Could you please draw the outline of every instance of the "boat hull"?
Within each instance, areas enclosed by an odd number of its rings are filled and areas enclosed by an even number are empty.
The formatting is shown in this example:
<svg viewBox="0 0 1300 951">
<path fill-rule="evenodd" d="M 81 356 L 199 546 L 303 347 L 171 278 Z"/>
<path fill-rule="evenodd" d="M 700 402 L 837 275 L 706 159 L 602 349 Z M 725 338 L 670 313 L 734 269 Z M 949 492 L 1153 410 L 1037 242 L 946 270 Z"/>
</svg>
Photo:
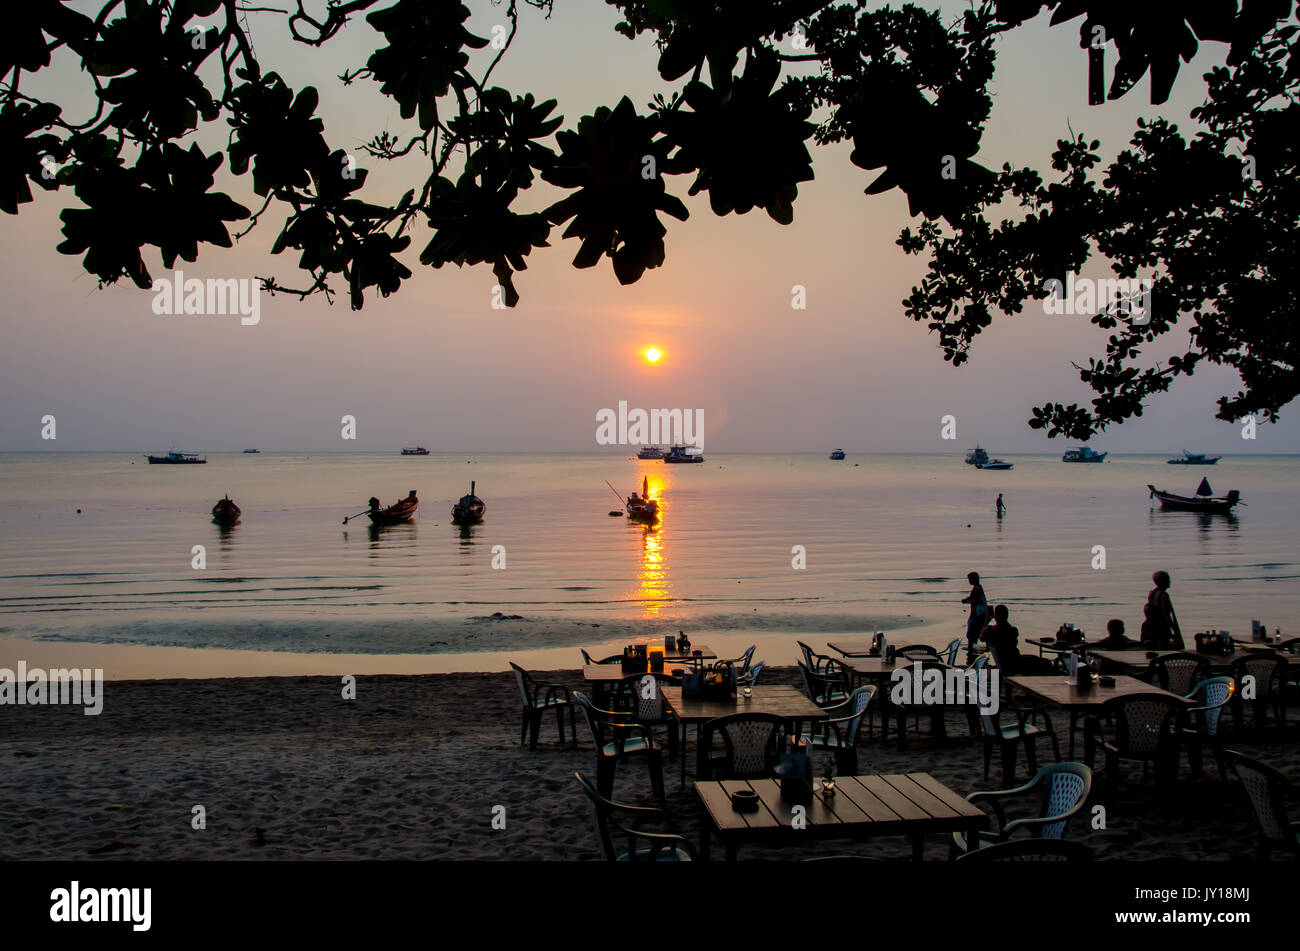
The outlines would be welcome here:
<svg viewBox="0 0 1300 951">
<path fill-rule="evenodd" d="M 206 458 L 197 458 L 193 459 L 187 458 L 177 459 L 166 457 L 160 457 L 151 455 L 147 457 L 149 464 L 183 465 L 206 464 Z"/>
<path fill-rule="evenodd" d="M 1167 460 L 1167 464 L 1182 465 L 1215 465 L 1221 457 L 1214 457 L 1202 460 L 1172 459 Z"/>
<path fill-rule="evenodd" d="M 474 524 L 482 522 L 487 506 L 479 500 L 476 504 L 472 503 L 465 505 L 458 503 L 450 510 L 453 523 L 461 525 Z"/>
<path fill-rule="evenodd" d="M 626 507 L 628 519 L 634 521 L 645 523 L 651 523 L 657 521 L 659 516 L 658 507 L 656 501 L 646 505 L 636 505 L 628 504 Z"/>
<path fill-rule="evenodd" d="M 1148 485 L 1151 497 L 1159 500 L 1163 509 L 1179 511 L 1207 512 L 1212 513 L 1229 513 L 1240 501 L 1239 493 L 1234 490 L 1224 497 L 1199 496 L 1195 497 L 1186 497 L 1156 489 L 1154 486 Z"/>
<path fill-rule="evenodd" d="M 238 506 L 228 500 L 223 500 L 214 505 L 211 513 L 213 522 L 222 527 L 229 527 L 239 522 L 242 513 Z"/>
<path fill-rule="evenodd" d="M 388 508 L 366 513 L 372 524 L 378 527 L 394 525 L 409 521 L 413 518 L 418 508 L 418 503 L 409 504 L 402 502 Z"/>
</svg>

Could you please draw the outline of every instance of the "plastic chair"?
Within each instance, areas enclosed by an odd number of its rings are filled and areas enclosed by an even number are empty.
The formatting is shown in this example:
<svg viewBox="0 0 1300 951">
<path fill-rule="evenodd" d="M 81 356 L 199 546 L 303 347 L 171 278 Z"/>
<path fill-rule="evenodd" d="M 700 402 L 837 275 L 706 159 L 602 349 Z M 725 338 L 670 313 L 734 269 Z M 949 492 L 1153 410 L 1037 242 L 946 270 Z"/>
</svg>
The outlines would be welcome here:
<svg viewBox="0 0 1300 951">
<path fill-rule="evenodd" d="M 820 671 L 812 670 L 802 662 L 796 662 L 803 677 L 806 691 L 810 699 L 819 706 L 828 707 L 844 702 L 849 696 L 849 679 L 847 669 L 830 659 L 825 670 Z"/>
<path fill-rule="evenodd" d="M 875 685 L 856 688 L 845 702 L 824 711 L 829 714 L 836 714 L 813 725 L 814 732 L 800 737 L 815 749 L 823 749 L 833 753 L 836 758 L 836 770 L 841 776 L 858 774 L 857 737 L 869 706 L 879 690 Z"/>
<path fill-rule="evenodd" d="M 898 648 L 895 652 L 895 656 L 899 658 L 907 658 L 914 659 L 922 657 L 940 658 L 940 654 L 938 650 L 932 646 L 920 644 L 915 644 Z"/>
<path fill-rule="evenodd" d="M 1207 658 L 1188 652 L 1157 656 L 1149 663 L 1146 680 L 1159 685 L 1163 689 L 1181 696 L 1187 696 L 1197 684 L 1209 675 L 1210 665 Z"/>
<path fill-rule="evenodd" d="M 1227 778 L 1220 729 L 1223 711 L 1235 693 L 1235 684 L 1232 677 L 1222 676 L 1201 681 L 1185 697 L 1196 704 L 1185 711 L 1193 720 L 1193 726 L 1184 728 L 1182 736 L 1188 741 L 1189 758 L 1194 776 L 1199 778 L 1202 774 L 1202 745 L 1209 745 L 1213 749 L 1221 780 Z"/>
<path fill-rule="evenodd" d="M 737 682 L 739 686 L 752 686 L 756 685 L 760 675 L 765 668 L 765 662 L 759 661 L 750 668 L 747 674 L 742 677 L 738 677 Z"/>
<path fill-rule="evenodd" d="M 771 778 L 774 769 L 779 761 L 780 749 L 785 736 L 785 719 L 774 714 L 752 713 L 738 713 L 716 718 L 705 723 L 700 741 L 700 775 L 702 779 L 738 779 Z M 722 738 L 722 749 L 715 752 L 713 741 L 714 733 Z"/>
<path fill-rule="evenodd" d="M 951 641 L 947 646 L 940 654 L 949 666 L 956 666 L 959 653 L 964 641 L 958 638 Z"/>
<path fill-rule="evenodd" d="M 646 758 L 653 793 L 662 806 L 666 808 L 662 770 L 662 751 L 655 742 L 650 728 L 630 719 L 630 714 L 596 708 L 581 692 L 574 692 L 574 702 L 582 711 L 593 737 L 596 755 L 597 790 L 605 799 L 611 799 L 618 761 L 640 755 Z"/>
<path fill-rule="evenodd" d="M 834 659 L 827 655 L 819 654 L 813 651 L 810 646 L 801 641 L 796 641 L 802 653 L 804 664 L 811 670 L 815 672 L 822 672 L 825 664 Z"/>
<path fill-rule="evenodd" d="M 1253 677 L 1253 701 L 1256 728 L 1263 726 L 1270 706 L 1280 727 L 1285 727 L 1285 694 L 1283 688 L 1286 664 L 1280 657 L 1270 651 L 1253 651 L 1247 655 L 1233 660 L 1231 670 L 1236 686 L 1231 705 L 1234 719 L 1234 726 L 1237 731 L 1244 729 L 1245 677 Z"/>
<path fill-rule="evenodd" d="M 1012 712 L 1018 717 L 1015 725 L 1002 725 L 999 713 L 987 714 L 979 713 L 984 755 L 984 780 L 989 778 L 992 755 L 995 748 L 999 750 L 1002 767 L 1002 780 L 1006 785 L 1015 781 L 1015 765 L 1017 749 L 1022 743 L 1025 749 L 1027 763 L 1031 774 L 1036 774 L 1038 770 L 1036 743 L 1039 738 L 1046 737 L 1050 739 L 1053 750 L 1054 760 L 1060 761 L 1059 741 L 1050 718 L 1045 710 L 1013 707 Z M 1036 716 L 1042 718 L 1042 726 L 1037 726 L 1029 721 Z"/>
<path fill-rule="evenodd" d="M 556 712 L 560 743 L 564 744 L 564 711 L 568 709 L 572 742 L 576 747 L 576 728 L 573 711 L 573 697 L 569 687 L 561 684 L 537 680 L 521 667 L 511 662 L 510 664 L 516 675 L 522 702 L 521 746 L 528 735 L 530 751 L 536 749 L 542 717 L 550 709 Z"/>
<path fill-rule="evenodd" d="M 1096 725 L 1092 726 L 1093 738 L 1085 737 L 1085 749 L 1090 760 L 1095 753 L 1095 745 L 1101 745 L 1105 760 L 1104 770 L 1108 793 L 1111 798 L 1118 789 L 1120 761 L 1125 758 L 1142 760 L 1144 781 L 1148 763 L 1155 762 L 1157 784 L 1162 786 L 1171 779 L 1177 764 L 1176 755 L 1182 716 L 1187 707 L 1179 699 L 1162 695 L 1139 694 L 1112 698 L 1101 705 L 1100 716 L 1114 723 L 1114 737 L 1110 741 L 1096 734 Z"/>
<path fill-rule="evenodd" d="M 627 699 L 629 714 L 636 722 L 651 728 L 662 726 L 666 728 L 669 753 L 670 757 L 676 758 L 678 746 L 678 737 L 681 727 L 680 721 L 672 713 L 662 693 L 663 685 L 676 685 L 680 682 L 667 673 L 640 673 L 627 675 L 621 683 L 622 695 Z M 653 689 L 647 690 L 650 684 L 646 677 L 653 678 Z"/>
<path fill-rule="evenodd" d="M 584 649 L 580 649 L 585 665 L 603 665 L 621 663 L 623 658 L 622 654 L 611 655 L 600 660 L 596 660 Z"/>
<path fill-rule="evenodd" d="M 607 861 L 692 861 L 696 859 L 695 847 L 684 837 L 674 833 L 656 833 L 628 827 L 615 819 L 615 813 L 625 813 L 640 821 L 659 821 L 671 828 L 671 817 L 662 810 L 615 802 L 602 796 L 580 772 L 574 772 L 575 777 L 594 808 L 598 834 Z M 627 838 L 626 850 L 620 853 L 615 847 L 614 838 L 616 834 Z"/>
<path fill-rule="evenodd" d="M 1289 820 L 1286 805 L 1289 780 L 1276 769 L 1234 751 L 1226 751 L 1224 755 L 1227 761 L 1240 780 L 1249 798 L 1257 820 L 1259 832 L 1258 850 L 1260 859 L 1267 861 L 1275 845 L 1295 854 L 1300 860 L 1300 823 Z"/>
<path fill-rule="evenodd" d="M 1043 767 L 1028 783 L 1013 789 L 973 792 L 966 797 L 971 804 L 987 803 L 993 808 L 999 827 L 992 831 L 981 831 L 974 843 L 969 842 L 965 833 L 953 833 L 952 856 L 1010 840 L 1017 832 L 1024 831 L 1034 838 L 1049 839 L 1065 839 L 1071 819 L 1084 807 L 1092 788 L 1092 771 L 1082 763 L 1065 762 Z M 1004 803 L 1015 798 L 1034 796 L 1038 799 L 1037 815 L 1007 821 Z"/>
<path fill-rule="evenodd" d="M 752 645 L 739 657 L 726 662 L 737 668 L 737 678 L 743 677 L 749 672 L 752 657 L 756 649 L 756 645 Z"/>
<path fill-rule="evenodd" d="M 1095 858 L 1093 849 L 1079 842 L 1057 839 L 1018 839 L 1013 841 L 984 846 L 957 856 L 956 861 L 960 863 L 991 862 L 1007 861 L 1012 862 L 1091 861 Z"/>
</svg>

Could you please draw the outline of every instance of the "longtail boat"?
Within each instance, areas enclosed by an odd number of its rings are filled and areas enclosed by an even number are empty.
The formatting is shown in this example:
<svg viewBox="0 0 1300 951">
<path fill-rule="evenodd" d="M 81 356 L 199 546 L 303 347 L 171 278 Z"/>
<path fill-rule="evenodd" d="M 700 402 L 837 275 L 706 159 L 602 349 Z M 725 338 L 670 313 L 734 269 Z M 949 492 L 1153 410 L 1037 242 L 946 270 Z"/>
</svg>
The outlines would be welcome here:
<svg viewBox="0 0 1300 951">
<path fill-rule="evenodd" d="M 475 524 L 482 520 L 486 510 L 486 503 L 475 494 L 476 483 L 472 480 L 470 493 L 460 498 L 458 502 L 453 505 L 452 512 L 453 523 L 461 525 Z"/>
<path fill-rule="evenodd" d="M 643 486 L 641 495 L 634 494 L 627 499 L 625 503 L 627 517 L 631 520 L 648 523 L 656 521 L 659 517 L 658 502 L 649 498 L 648 493 L 648 478 L 643 478 Z"/>
<path fill-rule="evenodd" d="M 386 508 L 380 508 L 378 499 L 373 497 L 369 500 L 370 508 L 367 514 L 373 524 L 377 526 L 386 526 L 393 525 L 408 521 L 415 515 L 418 507 L 418 500 L 415 489 L 410 491 L 407 497 Z"/>
<path fill-rule="evenodd" d="M 1230 490 L 1226 496 L 1214 496 L 1207 479 L 1202 479 L 1195 496 L 1187 497 L 1164 491 L 1148 484 L 1150 497 L 1158 499 L 1163 509 L 1218 513 L 1229 513 L 1240 501 L 1240 493 L 1236 490 Z"/>
<path fill-rule="evenodd" d="M 224 527 L 232 526 L 239 521 L 241 514 L 240 508 L 227 496 L 216 503 L 211 510 L 212 520 L 217 524 Z"/>
</svg>

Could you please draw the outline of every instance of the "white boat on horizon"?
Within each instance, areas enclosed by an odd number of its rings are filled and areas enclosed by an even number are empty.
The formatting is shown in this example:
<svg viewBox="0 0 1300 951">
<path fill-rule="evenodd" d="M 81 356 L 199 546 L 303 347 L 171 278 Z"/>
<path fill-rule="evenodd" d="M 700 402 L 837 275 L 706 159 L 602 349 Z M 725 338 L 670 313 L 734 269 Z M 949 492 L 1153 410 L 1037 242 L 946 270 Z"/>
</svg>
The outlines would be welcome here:
<svg viewBox="0 0 1300 951">
<path fill-rule="evenodd" d="M 1167 464 L 1194 465 L 1215 465 L 1222 457 L 1220 456 L 1210 457 L 1205 454 L 1191 453 L 1184 449 L 1182 457 L 1176 457 L 1167 460 Z"/>
</svg>

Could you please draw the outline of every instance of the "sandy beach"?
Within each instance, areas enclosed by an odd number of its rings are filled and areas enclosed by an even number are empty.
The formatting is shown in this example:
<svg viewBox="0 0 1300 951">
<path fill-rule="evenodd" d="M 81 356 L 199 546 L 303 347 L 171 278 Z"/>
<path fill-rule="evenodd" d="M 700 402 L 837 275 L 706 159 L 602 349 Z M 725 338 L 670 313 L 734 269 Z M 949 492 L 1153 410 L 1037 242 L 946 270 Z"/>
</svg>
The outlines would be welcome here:
<svg viewBox="0 0 1300 951">
<path fill-rule="evenodd" d="M 357 677 L 355 702 L 342 699 L 339 677 L 301 677 L 109 682 L 101 716 L 84 716 L 79 707 L 8 706 L 1 709 L 5 778 L 0 790 L 0 860 L 249 859 L 588 860 L 600 858 L 592 817 L 571 773 L 594 771 L 590 736 L 579 718 L 578 749 L 559 745 L 553 718 L 544 722 L 538 750 L 519 746 L 519 696 L 511 674 L 456 674 Z M 1077 818 L 1070 836 L 1093 847 L 1100 860 L 1246 860 L 1254 858 L 1255 820 L 1237 782 L 1221 783 L 1211 761 L 1200 781 L 1191 779 L 1184 754 L 1176 793 L 1161 802 L 1133 763 L 1105 831 Z M 946 742 L 913 736 L 905 752 L 873 740 L 860 748 L 861 772 L 927 771 L 960 793 L 1000 787 L 998 769 L 984 781 L 980 745 L 968 736 L 964 720 L 950 714 Z M 1284 734 L 1275 727 L 1228 738 L 1225 745 L 1300 777 L 1294 721 Z M 779 851 L 744 849 L 741 858 L 785 858 L 831 853 L 905 859 L 911 847 L 902 837 L 857 844 L 832 841 Z M 694 793 L 677 787 L 678 763 L 665 760 L 668 800 L 679 830 L 694 840 L 698 830 Z M 651 805 L 644 767 L 634 762 L 618 775 L 615 798 Z M 935 835 L 926 842 L 926 860 L 946 860 L 946 839 Z M 764 672 L 764 683 L 796 683 L 796 670 L 783 668 Z M 580 670 L 537 673 L 582 689 Z M 506 828 L 492 828 L 496 806 L 505 806 Z M 195 806 L 202 806 L 207 828 L 195 829 Z M 1053 717 L 1063 737 L 1068 718 Z"/>
</svg>

